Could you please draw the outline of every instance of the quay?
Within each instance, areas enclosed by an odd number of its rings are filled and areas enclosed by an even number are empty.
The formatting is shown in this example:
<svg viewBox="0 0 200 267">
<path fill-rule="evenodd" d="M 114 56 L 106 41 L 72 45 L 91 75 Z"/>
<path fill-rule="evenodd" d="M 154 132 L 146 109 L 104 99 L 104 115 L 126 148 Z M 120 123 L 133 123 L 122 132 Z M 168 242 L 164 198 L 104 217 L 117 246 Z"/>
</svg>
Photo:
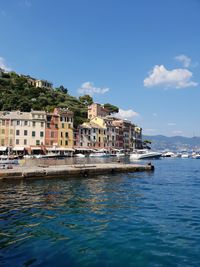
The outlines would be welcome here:
<svg viewBox="0 0 200 267">
<path fill-rule="evenodd" d="M 111 163 L 105 163 L 103 164 L 88 164 L 66 165 L 60 165 L 52 166 L 42 165 L 31 167 L 16 166 L 12 169 L 0 169 L 0 180 L 13 179 L 18 179 L 49 178 L 56 178 L 60 177 L 64 178 L 77 177 L 86 177 L 91 175 L 108 174 L 118 173 L 129 172 L 154 171 L 154 166 L 150 164 L 144 165 L 133 164 Z"/>
</svg>

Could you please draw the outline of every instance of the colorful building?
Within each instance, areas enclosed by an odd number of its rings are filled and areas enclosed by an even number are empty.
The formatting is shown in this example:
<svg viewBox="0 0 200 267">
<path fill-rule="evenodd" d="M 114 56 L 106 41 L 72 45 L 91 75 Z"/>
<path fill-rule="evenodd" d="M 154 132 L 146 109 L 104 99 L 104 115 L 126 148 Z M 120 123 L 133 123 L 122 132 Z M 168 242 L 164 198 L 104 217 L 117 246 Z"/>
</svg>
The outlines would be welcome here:
<svg viewBox="0 0 200 267">
<path fill-rule="evenodd" d="M 109 115 L 109 111 L 101 105 L 97 103 L 94 103 L 89 106 L 88 107 L 88 119 L 92 119 L 96 117 L 105 117 Z"/>
<path fill-rule="evenodd" d="M 63 108 L 55 108 L 54 113 L 58 115 L 59 115 L 58 130 L 58 146 L 68 148 L 73 148 L 74 144 L 73 127 L 73 118 L 74 114 L 69 109 Z"/>
</svg>

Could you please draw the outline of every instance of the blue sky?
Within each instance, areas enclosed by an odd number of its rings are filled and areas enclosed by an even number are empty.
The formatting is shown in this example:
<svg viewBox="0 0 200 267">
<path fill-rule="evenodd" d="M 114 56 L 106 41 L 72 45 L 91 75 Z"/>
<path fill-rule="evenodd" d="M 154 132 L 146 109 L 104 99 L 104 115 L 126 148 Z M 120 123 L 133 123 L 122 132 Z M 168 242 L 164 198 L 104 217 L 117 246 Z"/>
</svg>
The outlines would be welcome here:
<svg viewBox="0 0 200 267">
<path fill-rule="evenodd" d="M 90 93 L 96 102 L 104 103 L 109 102 L 120 107 L 120 116 L 131 120 L 143 128 L 143 132 L 150 135 L 163 134 L 170 136 L 178 135 L 189 136 L 200 136 L 200 125 L 199 121 L 200 109 L 200 5 L 200 0 L 69 0 L 0 0 L 0 66 L 13 70 L 19 73 L 28 74 L 34 77 L 50 80 L 57 86 L 62 84 L 69 89 L 70 94 L 77 96 L 86 93 Z"/>
</svg>

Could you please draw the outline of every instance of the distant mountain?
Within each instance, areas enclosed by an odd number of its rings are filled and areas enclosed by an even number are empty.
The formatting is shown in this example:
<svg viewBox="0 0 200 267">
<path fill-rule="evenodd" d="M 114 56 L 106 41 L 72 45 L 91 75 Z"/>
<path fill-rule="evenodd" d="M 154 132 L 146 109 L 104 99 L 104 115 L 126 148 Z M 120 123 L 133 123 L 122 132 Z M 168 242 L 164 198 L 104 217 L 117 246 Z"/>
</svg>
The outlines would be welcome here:
<svg viewBox="0 0 200 267">
<path fill-rule="evenodd" d="M 161 135 L 149 136 L 143 135 L 143 140 L 149 140 L 153 143 L 151 143 L 151 148 L 154 150 L 176 150 L 174 151 L 181 150 L 200 149 L 200 137 L 196 137 L 188 138 L 190 137 L 177 136 L 169 137 Z"/>
</svg>

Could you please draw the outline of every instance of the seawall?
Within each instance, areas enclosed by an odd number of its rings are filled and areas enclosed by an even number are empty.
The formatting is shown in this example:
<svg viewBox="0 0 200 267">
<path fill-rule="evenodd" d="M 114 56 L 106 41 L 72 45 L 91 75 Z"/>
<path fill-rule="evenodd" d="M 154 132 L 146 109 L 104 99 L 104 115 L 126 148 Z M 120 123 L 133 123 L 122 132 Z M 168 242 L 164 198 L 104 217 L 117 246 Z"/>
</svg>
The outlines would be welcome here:
<svg viewBox="0 0 200 267">
<path fill-rule="evenodd" d="M 133 164 L 111 163 L 107 163 L 103 164 L 89 164 L 65 165 L 47 166 L 43 165 L 32 167 L 24 167 L 16 166 L 12 169 L 0 169 L 0 180 L 11 179 L 22 179 L 45 178 L 66 177 L 66 178 L 73 177 L 86 177 L 92 175 L 107 174 L 131 172 L 150 171 L 154 171 L 154 166 L 150 164 L 145 165 Z"/>
</svg>

